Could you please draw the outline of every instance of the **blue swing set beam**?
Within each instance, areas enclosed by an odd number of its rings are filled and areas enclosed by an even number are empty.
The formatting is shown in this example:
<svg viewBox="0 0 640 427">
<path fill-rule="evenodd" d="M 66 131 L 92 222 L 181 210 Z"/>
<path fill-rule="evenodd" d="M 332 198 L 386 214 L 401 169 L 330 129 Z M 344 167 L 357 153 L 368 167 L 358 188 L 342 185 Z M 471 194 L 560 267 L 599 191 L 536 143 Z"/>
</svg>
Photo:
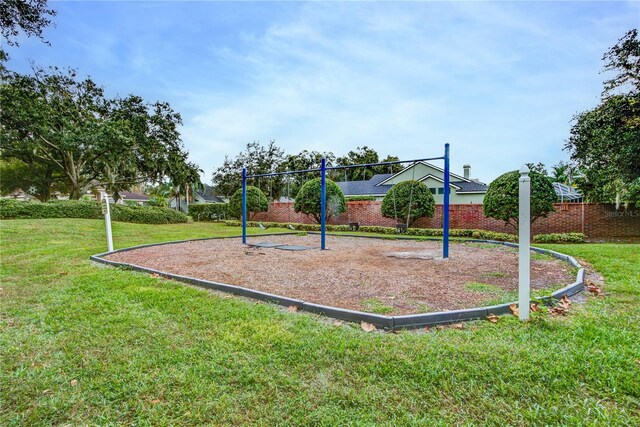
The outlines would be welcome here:
<svg viewBox="0 0 640 427">
<path fill-rule="evenodd" d="M 449 143 L 445 144 L 444 156 L 409 160 L 340 166 L 326 167 L 326 158 L 322 158 L 320 168 L 301 170 L 269 173 L 263 174 L 248 175 L 245 167 L 242 171 L 242 243 L 246 245 L 247 237 L 247 220 L 246 181 L 250 178 L 268 177 L 288 175 L 313 172 L 321 172 L 321 249 L 326 250 L 326 172 L 331 170 L 361 168 L 364 167 L 381 166 L 408 163 L 413 163 L 436 160 L 444 160 L 444 190 L 443 221 L 443 258 L 449 258 L 449 230 L 450 180 L 450 164 Z"/>
</svg>

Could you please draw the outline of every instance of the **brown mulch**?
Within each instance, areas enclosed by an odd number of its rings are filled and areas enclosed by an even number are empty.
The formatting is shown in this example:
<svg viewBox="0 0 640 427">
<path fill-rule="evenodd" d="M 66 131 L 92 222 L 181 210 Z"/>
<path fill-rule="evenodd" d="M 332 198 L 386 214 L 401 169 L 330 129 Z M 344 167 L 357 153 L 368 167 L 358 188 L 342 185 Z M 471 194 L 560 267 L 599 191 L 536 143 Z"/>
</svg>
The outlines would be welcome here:
<svg viewBox="0 0 640 427">
<path fill-rule="evenodd" d="M 483 305 L 500 297 L 500 292 L 467 289 L 469 282 L 493 285 L 504 291 L 516 291 L 518 278 L 517 250 L 497 245 L 470 243 L 451 243 L 449 260 L 441 260 L 441 242 L 428 241 L 390 240 L 327 236 L 327 251 L 319 251 L 319 235 L 299 236 L 275 236 L 251 237 L 248 243 L 265 242 L 312 246 L 316 249 L 295 252 L 269 248 L 251 248 L 243 246 L 239 239 L 215 239 L 150 247 L 109 255 L 107 259 L 155 269 L 166 272 L 245 287 L 315 303 L 362 311 L 379 311 L 381 306 L 385 314 L 394 315 L 467 308 Z M 555 259 L 532 259 L 531 280 L 533 289 L 557 288 L 573 282 L 575 278 L 569 264 Z"/>
</svg>

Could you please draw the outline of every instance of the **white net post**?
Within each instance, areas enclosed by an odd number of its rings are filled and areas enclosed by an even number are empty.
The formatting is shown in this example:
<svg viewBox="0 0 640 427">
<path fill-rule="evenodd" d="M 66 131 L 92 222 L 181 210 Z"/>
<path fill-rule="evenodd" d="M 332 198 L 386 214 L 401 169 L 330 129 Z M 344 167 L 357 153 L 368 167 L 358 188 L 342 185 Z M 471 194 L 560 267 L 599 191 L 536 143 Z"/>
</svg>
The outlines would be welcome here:
<svg viewBox="0 0 640 427">
<path fill-rule="evenodd" d="M 519 218 L 518 222 L 519 228 L 519 305 L 519 320 L 524 321 L 529 320 L 530 298 L 530 198 L 531 186 L 529 174 L 530 170 L 525 164 L 520 170 L 519 187 Z"/>
<path fill-rule="evenodd" d="M 105 217 L 105 221 L 107 242 L 108 250 L 109 252 L 113 251 L 113 244 L 110 213 L 109 197 L 105 190 L 102 194 L 102 210 Z"/>
</svg>

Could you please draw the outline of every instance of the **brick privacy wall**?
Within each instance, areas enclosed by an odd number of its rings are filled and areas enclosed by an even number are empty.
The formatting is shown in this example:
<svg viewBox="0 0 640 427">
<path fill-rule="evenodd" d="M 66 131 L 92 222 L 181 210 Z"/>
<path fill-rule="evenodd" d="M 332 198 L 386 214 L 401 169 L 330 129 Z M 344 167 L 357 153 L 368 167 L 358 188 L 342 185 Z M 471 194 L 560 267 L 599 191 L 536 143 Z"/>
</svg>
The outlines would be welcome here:
<svg viewBox="0 0 640 427">
<path fill-rule="evenodd" d="M 616 209 L 613 204 L 559 203 L 554 205 L 555 209 L 547 218 L 539 218 L 533 225 L 533 234 L 572 232 L 582 232 L 589 238 L 640 238 L 640 208 Z M 516 234 L 516 230 L 500 221 L 484 217 L 482 204 L 457 204 L 450 206 L 450 228 L 455 229 L 479 229 Z M 362 225 L 381 226 L 395 226 L 395 219 L 385 218 L 380 213 L 381 201 L 355 201 L 347 203 L 347 212 L 329 220 L 329 224 L 346 224 L 350 222 L 358 222 Z M 271 202 L 268 212 L 256 214 L 253 219 L 257 221 L 307 223 L 316 223 L 311 218 L 303 214 L 294 212 L 292 202 Z M 437 205 L 433 218 L 421 218 L 412 226 L 423 228 L 442 228 L 442 205 Z"/>
</svg>

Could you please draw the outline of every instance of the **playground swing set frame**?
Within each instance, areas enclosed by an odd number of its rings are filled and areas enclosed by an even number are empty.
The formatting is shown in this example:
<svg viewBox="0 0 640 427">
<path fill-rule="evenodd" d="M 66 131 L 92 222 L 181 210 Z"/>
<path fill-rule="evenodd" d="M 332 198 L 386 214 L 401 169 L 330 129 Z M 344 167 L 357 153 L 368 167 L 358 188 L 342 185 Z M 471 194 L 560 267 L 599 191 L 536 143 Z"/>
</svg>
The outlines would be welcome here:
<svg viewBox="0 0 640 427">
<path fill-rule="evenodd" d="M 242 169 L 242 243 L 247 244 L 247 204 L 246 185 L 247 179 L 265 177 L 279 176 L 313 172 L 320 172 L 321 182 L 321 228 L 321 250 L 326 250 L 326 175 L 327 171 L 344 169 L 350 169 L 364 167 L 381 166 L 408 163 L 415 163 L 427 161 L 444 160 L 444 188 L 443 219 L 443 258 L 449 258 L 449 216 L 450 194 L 450 148 L 448 143 L 444 145 L 444 156 L 409 160 L 404 160 L 388 162 L 326 167 L 326 158 L 322 158 L 320 168 L 250 175 L 247 175 L 246 167 Z"/>
</svg>

